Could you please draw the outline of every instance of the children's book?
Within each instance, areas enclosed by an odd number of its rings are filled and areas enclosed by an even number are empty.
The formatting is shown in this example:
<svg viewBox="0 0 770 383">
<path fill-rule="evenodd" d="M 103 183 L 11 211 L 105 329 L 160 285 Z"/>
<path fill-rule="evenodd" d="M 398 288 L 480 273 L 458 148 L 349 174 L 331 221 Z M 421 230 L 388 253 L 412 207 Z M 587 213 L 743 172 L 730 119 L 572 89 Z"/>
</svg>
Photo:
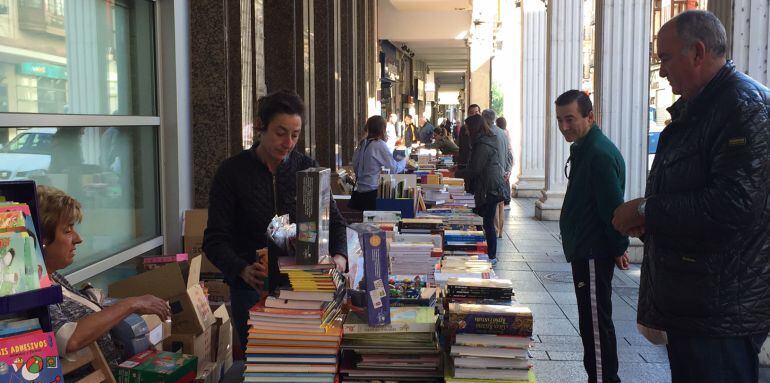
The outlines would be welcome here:
<svg viewBox="0 0 770 383">
<path fill-rule="evenodd" d="M 63 378 L 54 333 L 36 331 L 26 334 L 5 338 L 0 338 L 0 381 L 7 382 L 62 382 Z"/>
</svg>

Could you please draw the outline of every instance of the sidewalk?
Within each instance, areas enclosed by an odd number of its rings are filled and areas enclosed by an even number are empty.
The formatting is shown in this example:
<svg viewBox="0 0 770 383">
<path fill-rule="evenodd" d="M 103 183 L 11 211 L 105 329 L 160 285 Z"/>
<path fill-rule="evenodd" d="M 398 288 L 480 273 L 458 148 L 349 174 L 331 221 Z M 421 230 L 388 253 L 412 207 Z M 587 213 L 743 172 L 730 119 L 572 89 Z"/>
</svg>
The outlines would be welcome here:
<svg viewBox="0 0 770 383">
<path fill-rule="evenodd" d="M 495 269 L 499 278 L 510 278 L 513 282 L 516 296 L 519 301 L 531 307 L 534 315 L 534 343 L 533 352 L 535 369 L 539 383 L 551 383 L 586 382 L 587 378 L 582 362 L 582 345 L 578 330 L 578 312 L 572 282 L 571 269 L 564 257 L 560 242 L 558 222 L 543 222 L 534 219 L 534 199 L 513 199 L 506 221 L 504 238 L 498 240 L 498 264 Z M 629 271 L 616 270 L 613 282 L 613 319 L 615 324 L 620 364 L 619 374 L 623 382 L 667 382 L 671 380 L 665 347 L 653 346 L 638 334 L 636 327 L 636 304 L 638 296 L 640 270 L 639 265 L 632 265 Z"/>
</svg>

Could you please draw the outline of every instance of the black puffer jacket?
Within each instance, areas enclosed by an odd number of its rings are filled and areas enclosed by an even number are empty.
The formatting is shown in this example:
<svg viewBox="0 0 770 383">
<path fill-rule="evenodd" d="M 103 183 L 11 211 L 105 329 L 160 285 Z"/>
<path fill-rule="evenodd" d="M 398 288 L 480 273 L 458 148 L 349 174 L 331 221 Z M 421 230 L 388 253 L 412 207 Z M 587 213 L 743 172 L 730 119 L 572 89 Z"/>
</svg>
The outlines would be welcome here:
<svg viewBox="0 0 770 383">
<path fill-rule="evenodd" d="M 638 322 L 650 327 L 700 336 L 737 336 L 766 333 L 770 330 L 770 169 L 770 95 L 768 89 L 735 69 L 729 61 L 716 76 L 692 102 L 678 101 L 669 110 L 674 120 L 661 134 L 657 153 L 647 182 L 645 257 L 643 262 L 638 311 Z"/>
<path fill-rule="evenodd" d="M 294 150 L 280 165 L 275 176 L 257 156 L 253 147 L 224 161 L 220 166 L 213 180 L 210 191 L 208 224 L 204 234 L 203 249 L 206 255 L 223 273 L 228 284 L 235 289 L 251 289 L 239 276 L 244 267 L 256 261 L 255 250 L 268 246 L 268 239 L 265 234 L 270 220 L 276 215 L 290 214 L 291 222 L 296 222 L 296 172 L 318 165 L 316 161 Z M 347 256 L 346 224 L 332 198 L 330 214 L 329 250 L 331 255 L 338 254 Z M 277 257 L 271 257 L 269 266 L 271 277 L 277 277 L 278 267 Z"/>
<path fill-rule="evenodd" d="M 465 180 L 466 190 L 474 194 L 474 199 L 477 209 L 493 200 L 496 203 L 505 199 L 505 192 L 507 187 L 504 178 L 504 165 L 500 163 L 500 157 L 498 154 L 498 137 L 494 135 L 478 134 L 473 140 L 473 147 L 467 167 L 456 171 L 455 176 Z"/>
</svg>

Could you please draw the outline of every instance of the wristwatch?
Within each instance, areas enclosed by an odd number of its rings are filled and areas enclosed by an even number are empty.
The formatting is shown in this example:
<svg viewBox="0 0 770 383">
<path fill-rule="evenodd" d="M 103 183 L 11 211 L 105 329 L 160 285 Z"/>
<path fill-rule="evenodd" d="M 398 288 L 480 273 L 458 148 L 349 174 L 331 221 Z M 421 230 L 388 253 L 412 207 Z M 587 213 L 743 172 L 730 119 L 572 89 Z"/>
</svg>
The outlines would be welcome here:
<svg viewBox="0 0 770 383">
<path fill-rule="evenodd" d="M 641 217 L 645 217 L 645 211 L 647 199 L 643 199 L 643 200 L 638 206 L 637 212 Z"/>
</svg>

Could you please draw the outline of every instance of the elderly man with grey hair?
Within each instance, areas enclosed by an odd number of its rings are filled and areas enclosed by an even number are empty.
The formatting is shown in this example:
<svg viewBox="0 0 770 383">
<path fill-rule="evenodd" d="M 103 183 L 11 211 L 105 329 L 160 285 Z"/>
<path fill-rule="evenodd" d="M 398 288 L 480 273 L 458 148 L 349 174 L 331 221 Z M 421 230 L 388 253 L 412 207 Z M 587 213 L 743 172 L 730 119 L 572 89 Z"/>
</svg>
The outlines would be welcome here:
<svg viewBox="0 0 770 383">
<path fill-rule="evenodd" d="M 673 382 L 758 382 L 758 353 L 770 327 L 770 90 L 736 69 L 734 64 L 726 59 L 726 32 L 716 15 L 703 11 L 688 11 L 678 15 L 660 29 L 658 41 L 658 55 L 661 61 L 660 75 L 668 79 L 674 93 L 682 96 L 669 110 L 673 120 L 661 134 L 657 153 L 649 175 L 645 197 L 627 202 L 614 211 L 613 225 L 620 232 L 642 237 L 645 255 L 642 266 L 638 307 L 639 325 L 665 332 Z"/>
<path fill-rule="evenodd" d="M 511 172 L 513 165 L 513 158 L 508 137 L 507 132 L 496 125 L 496 112 L 491 109 L 486 109 L 482 112 L 482 116 L 491 129 L 495 134 L 498 146 L 498 152 L 500 156 L 500 163 L 504 165 L 504 175 L 505 183 L 509 185 L 506 189 L 505 202 L 500 202 L 500 204 L 509 202 L 511 197 L 511 191 L 509 181 Z M 497 236 L 502 238 L 502 231 L 503 229 L 500 217 L 496 217 L 495 221 L 496 223 Z M 501 210 L 498 208 L 498 214 L 501 214 Z"/>
</svg>

